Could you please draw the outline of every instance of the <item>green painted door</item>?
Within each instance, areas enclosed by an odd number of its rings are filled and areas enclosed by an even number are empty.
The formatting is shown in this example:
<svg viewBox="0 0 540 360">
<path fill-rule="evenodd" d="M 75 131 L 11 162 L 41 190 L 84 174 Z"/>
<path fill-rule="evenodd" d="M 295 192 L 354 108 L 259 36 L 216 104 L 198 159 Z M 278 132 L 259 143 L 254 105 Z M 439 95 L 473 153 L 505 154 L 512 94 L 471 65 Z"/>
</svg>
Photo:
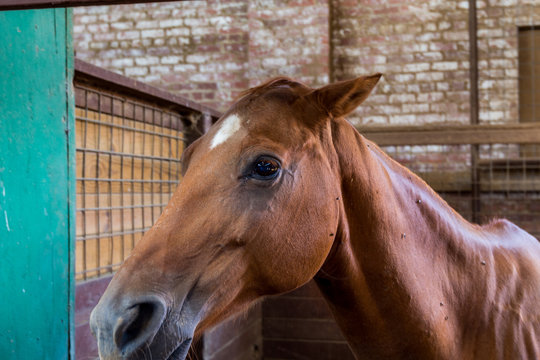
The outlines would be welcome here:
<svg viewBox="0 0 540 360">
<path fill-rule="evenodd" d="M 0 359 L 69 359 L 72 347 L 73 297 L 74 290 L 72 271 L 75 212 L 74 113 L 72 94 L 73 54 L 71 43 L 71 11 L 64 9 L 31 11 L 0 11 Z"/>
</svg>

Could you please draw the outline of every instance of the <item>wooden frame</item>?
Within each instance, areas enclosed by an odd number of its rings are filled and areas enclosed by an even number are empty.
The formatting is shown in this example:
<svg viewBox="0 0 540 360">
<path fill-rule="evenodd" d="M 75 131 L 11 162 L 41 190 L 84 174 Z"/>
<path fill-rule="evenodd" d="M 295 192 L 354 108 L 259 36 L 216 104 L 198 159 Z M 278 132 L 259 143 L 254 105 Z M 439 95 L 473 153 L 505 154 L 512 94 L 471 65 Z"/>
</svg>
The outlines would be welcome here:
<svg viewBox="0 0 540 360">
<path fill-rule="evenodd" d="M 141 82 L 104 69 L 83 61 L 79 59 L 75 59 L 75 82 L 79 84 L 84 84 L 97 87 L 102 90 L 109 90 L 112 92 L 133 96 L 139 99 L 153 103 L 185 115 L 191 114 L 195 111 L 211 117 L 213 121 L 217 120 L 221 115 L 221 113 L 209 107 L 200 104 L 183 97 L 175 95 L 160 89 Z"/>
<path fill-rule="evenodd" d="M 0 132 L 2 136 L 0 143 L 0 204 L 3 220 L 0 224 L 0 258 L 3 259 L 0 274 L 0 297 L 6 300 L 0 308 L 0 351 L 2 359 L 73 359 L 74 285 L 75 195 L 75 134 L 74 107 L 72 94 L 73 62 L 71 9 L 55 9 L 43 11 L 0 12 L 0 29 L 3 38 L 0 42 L 0 63 L 4 73 L 0 78 L 0 96 L 2 103 L 0 118 Z"/>
<path fill-rule="evenodd" d="M 515 123 L 517 124 L 485 125 L 472 125 L 450 124 L 433 125 L 411 126 L 358 126 L 357 128 L 364 136 L 382 146 L 399 145 L 448 145 L 471 144 L 494 144 L 498 143 L 503 144 L 516 143 L 523 144 L 540 143 L 540 123 Z"/>
<path fill-rule="evenodd" d="M 5 10 L 19 10 L 32 9 L 55 8 L 75 7 L 84 6 L 112 5 L 121 4 L 148 3 L 171 2 L 171 0 L 0 0 L 0 11 Z M 186 0 L 175 0 L 178 1 L 188 1 Z"/>
</svg>

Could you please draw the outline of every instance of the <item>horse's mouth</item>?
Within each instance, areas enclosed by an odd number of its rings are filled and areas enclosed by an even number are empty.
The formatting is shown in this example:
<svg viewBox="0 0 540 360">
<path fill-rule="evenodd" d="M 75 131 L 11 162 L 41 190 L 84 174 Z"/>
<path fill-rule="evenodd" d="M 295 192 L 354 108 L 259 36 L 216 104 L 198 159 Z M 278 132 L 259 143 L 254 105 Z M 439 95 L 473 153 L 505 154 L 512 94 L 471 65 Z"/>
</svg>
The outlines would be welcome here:
<svg viewBox="0 0 540 360">
<path fill-rule="evenodd" d="M 192 338 L 188 338 L 180 343 L 176 349 L 171 353 L 167 359 L 168 360 L 184 360 L 186 357 L 193 339 Z"/>
</svg>

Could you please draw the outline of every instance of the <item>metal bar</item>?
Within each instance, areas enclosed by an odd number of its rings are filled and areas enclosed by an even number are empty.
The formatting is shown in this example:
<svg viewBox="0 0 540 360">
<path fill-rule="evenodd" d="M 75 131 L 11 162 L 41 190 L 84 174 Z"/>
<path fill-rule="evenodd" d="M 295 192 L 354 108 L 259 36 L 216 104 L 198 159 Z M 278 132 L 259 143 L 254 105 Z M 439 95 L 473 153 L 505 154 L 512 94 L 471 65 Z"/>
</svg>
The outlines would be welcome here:
<svg viewBox="0 0 540 360">
<path fill-rule="evenodd" d="M 87 269 L 87 242 L 84 242 L 82 251 L 83 253 L 82 265 L 83 269 Z M 86 192 L 85 181 L 81 181 L 82 193 L 82 208 L 86 207 Z M 87 143 L 88 129 L 87 122 L 84 122 L 83 147 L 87 147 Z M 82 153 L 83 160 L 82 175 L 83 179 L 86 175 L 86 153 Z M 83 221 L 82 219 L 83 226 L 83 237 L 86 237 L 86 213 L 82 213 Z M 88 110 L 89 109 L 85 108 L 85 115 L 88 115 Z M 83 280 L 86 280 L 86 276 L 83 276 Z M 77 183 L 79 181 L 76 179 Z"/>
<path fill-rule="evenodd" d="M 124 219 L 124 212 L 126 209 L 124 198 L 124 191 L 125 193 L 124 183 L 122 183 L 120 192 L 121 200 L 121 208 L 122 206 L 121 214 L 121 218 L 120 220 L 121 224 L 121 228 L 122 234 L 125 230 Z M 125 236 L 123 233 L 121 240 L 121 259 L 125 259 Z M 122 153 L 125 153 L 125 143 L 124 139 L 125 133 L 125 129 L 120 129 L 121 133 L 121 149 Z M 123 155 L 120 159 L 120 178 L 124 179 L 124 158 Z M 126 122 L 125 113 L 125 103 L 123 102 L 121 103 L 122 121 L 122 126 L 125 127 L 125 120 Z"/>
<path fill-rule="evenodd" d="M 90 6 L 114 5 L 121 4 L 148 3 L 154 3 L 169 2 L 172 0 L 0 0 L 0 11 L 9 10 L 43 9 L 46 8 L 60 8 L 71 7 Z M 188 1 L 186 0 L 175 0 L 178 1 Z"/>
<path fill-rule="evenodd" d="M 127 120 L 131 120 L 139 122 L 149 122 L 143 116 L 139 116 L 135 113 L 130 114 L 125 111 L 126 106 L 132 108 L 142 103 L 141 100 L 136 101 L 130 100 L 130 97 L 122 96 L 112 92 L 107 92 L 77 83 L 75 86 L 75 91 L 76 103 L 88 108 L 90 110 L 98 112 L 98 110 L 105 114 L 111 115 L 115 117 L 122 117 Z M 192 119 L 188 119 L 188 115 L 181 114 L 169 108 L 164 108 L 149 102 L 145 102 L 146 106 L 160 112 L 170 115 L 170 119 L 169 123 L 163 125 L 163 127 L 177 130 L 191 127 Z M 111 100 L 111 102 L 107 104 L 101 104 L 100 108 L 94 98 L 88 96 L 85 100 L 83 92 L 86 92 L 97 95 L 106 93 Z M 118 102 L 124 106 L 114 106 Z"/>
<path fill-rule="evenodd" d="M 129 231 L 119 232 L 115 232 L 101 233 L 92 235 L 88 235 L 84 237 L 77 237 L 76 240 L 78 241 L 82 241 L 110 237 L 117 236 L 121 236 L 122 234 L 126 235 L 139 233 L 148 231 L 151 227 L 145 227 L 147 228 L 136 229 Z"/>
<path fill-rule="evenodd" d="M 115 267 L 118 267 L 123 263 L 121 262 L 117 263 L 116 263 L 109 265 L 101 266 L 90 269 L 87 269 L 76 273 L 76 275 L 82 275 L 88 277 L 87 273 L 96 272 L 96 271 L 107 270 L 103 273 L 107 275 L 102 276 L 101 279 L 108 275 L 108 274 L 112 273 Z"/>
<path fill-rule="evenodd" d="M 84 117 L 78 117 L 77 120 L 80 121 L 85 121 L 91 123 L 120 129 L 134 131 L 134 132 L 143 133 L 151 135 L 154 135 L 161 136 L 177 140 L 185 141 L 187 139 L 183 137 L 177 137 L 170 135 L 153 132 L 146 130 L 123 125 L 119 125 L 107 122 L 105 122 Z"/>
<path fill-rule="evenodd" d="M 165 203 L 157 203 L 159 204 L 141 205 L 128 205 L 103 207 L 83 208 L 79 208 L 76 210 L 80 212 L 91 211 L 106 211 L 119 210 L 136 208 L 155 207 L 160 207 L 168 205 Z"/>
<path fill-rule="evenodd" d="M 140 174 L 142 180 L 144 177 L 145 161 L 144 158 L 141 162 L 141 170 Z M 145 197 L 144 194 L 145 196 L 144 185 L 141 189 L 141 193 L 140 194 L 141 198 L 141 202 L 144 206 Z M 141 211 L 142 225 L 145 226 L 145 215 L 144 208 L 142 208 Z M 143 133 L 142 140 L 142 149 L 143 149 L 147 148 L 145 146 L 146 134 Z M 144 117 L 145 112 L 144 107 L 142 109 L 143 115 Z M 142 125 L 146 127 L 146 124 Z M 152 173 L 152 168 L 151 171 Z"/>
<path fill-rule="evenodd" d="M 97 238 L 96 245 L 96 249 L 97 265 L 101 264 L 101 238 Z M 98 126 L 97 130 L 97 138 L 95 143 L 97 148 L 100 149 L 101 130 L 101 126 Z M 98 94 L 98 109 L 102 109 L 100 105 L 101 103 L 101 94 Z M 96 152 L 96 164 L 99 164 L 100 152 Z M 101 194 L 100 183 L 97 183 L 96 186 L 98 194 Z M 97 220 L 97 229 L 101 229 L 100 222 L 100 218 L 98 215 Z M 96 166 L 96 178 L 100 178 L 99 173 L 99 166 Z M 100 207 L 100 196 L 97 196 L 97 207 Z M 98 119 L 102 119 L 101 112 L 98 110 Z M 98 271 L 98 277 L 102 273 Z"/>
<path fill-rule="evenodd" d="M 84 181 L 110 182 L 131 183 L 159 183 L 174 184 L 178 184 L 180 180 L 155 180 L 133 179 L 121 179 L 99 178 L 90 178 L 86 177 L 88 178 L 77 178 L 77 180 Z"/>
<path fill-rule="evenodd" d="M 110 265 L 113 261 L 114 249 L 114 238 L 110 237 L 109 257 Z M 113 155 L 109 153 L 108 170 L 108 177 L 112 179 L 112 159 Z M 108 183 L 108 195 L 109 207 L 112 208 L 112 183 Z M 109 149 L 112 150 L 113 148 L 113 128 L 109 127 L 110 133 L 109 131 L 110 140 L 109 145 Z M 113 213 L 110 209 L 110 215 L 108 218 L 108 224 L 110 229 L 113 229 Z M 112 104 L 112 100 L 111 98 L 111 106 Z"/>
<path fill-rule="evenodd" d="M 131 218 L 132 230 L 136 229 L 135 228 L 135 208 L 131 209 Z M 131 179 L 134 179 L 135 158 L 131 156 Z M 135 151 L 135 134 L 136 133 L 132 132 L 132 153 L 136 152 Z M 135 244 L 135 237 L 133 232 L 131 235 L 131 248 L 133 248 Z M 135 202 L 135 193 L 132 188 L 131 195 L 131 203 L 134 204 Z"/>
<path fill-rule="evenodd" d="M 152 157 L 155 157 L 154 150 L 155 152 L 155 136 L 151 136 L 151 153 Z M 151 171 L 151 179 L 149 180 L 154 180 L 154 160 L 155 159 L 151 158 L 151 167 L 150 165 Z M 157 185 L 152 183 L 151 186 L 151 202 L 153 205 L 155 200 L 154 197 L 154 185 Z M 156 113 L 154 109 L 151 110 L 152 114 L 152 122 L 155 123 L 155 119 Z M 151 213 L 152 225 L 155 223 L 154 218 L 154 213 L 153 209 L 151 209 Z"/>
<path fill-rule="evenodd" d="M 114 92 L 114 89 L 110 89 L 106 90 L 98 87 L 91 84 L 86 85 L 80 82 L 75 83 L 76 90 L 85 90 L 96 95 L 105 93 L 109 96 L 114 100 L 118 100 L 130 105 L 135 104 L 139 104 L 145 99 L 130 100 L 133 96 L 125 95 L 120 92 Z M 177 119 L 181 121 L 181 114 L 173 110 L 169 107 L 164 107 L 159 105 L 152 102 L 146 102 L 146 106 L 164 112 L 172 114 L 176 114 Z M 130 116 L 125 115 L 127 119 Z M 92 102 L 88 104 L 93 105 Z M 92 109 L 91 105 L 89 108 Z M 96 107 L 97 110 L 97 104 Z"/>
<path fill-rule="evenodd" d="M 87 148 L 77 148 L 77 151 L 82 152 L 89 152 L 99 154 L 117 156 L 126 157 L 130 157 L 146 159 L 153 160 L 159 160 L 173 162 L 181 162 L 181 159 L 163 157 L 159 157 L 141 154 L 135 154 L 119 152 L 112 151 L 106 150 L 102 150 Z"/>
</svg>

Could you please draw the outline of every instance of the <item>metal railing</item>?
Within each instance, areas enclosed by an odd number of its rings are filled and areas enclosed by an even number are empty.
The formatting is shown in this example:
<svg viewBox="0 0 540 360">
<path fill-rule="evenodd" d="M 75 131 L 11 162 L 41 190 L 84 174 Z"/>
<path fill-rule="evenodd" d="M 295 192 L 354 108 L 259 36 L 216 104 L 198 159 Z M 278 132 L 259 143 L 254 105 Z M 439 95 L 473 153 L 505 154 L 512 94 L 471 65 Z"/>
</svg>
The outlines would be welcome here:
<svg viewBox="0 0 540 360">
<path fill-rule="evenodd" d="M 181 156 L 185 147 L 206 130 L 200 127 L 205 126 L 220 115 L 214 111 L 169 94 L 162 94 L 159 90 L 78 61 L 74 87 L 76 99 L 76 165 L 77 199 L 76 270 L 76 280 L 84 280 L 112 273 L 119 267 L 136 243 L 158 218 L 171 197 L 181 177 Z"/>
</svg>

